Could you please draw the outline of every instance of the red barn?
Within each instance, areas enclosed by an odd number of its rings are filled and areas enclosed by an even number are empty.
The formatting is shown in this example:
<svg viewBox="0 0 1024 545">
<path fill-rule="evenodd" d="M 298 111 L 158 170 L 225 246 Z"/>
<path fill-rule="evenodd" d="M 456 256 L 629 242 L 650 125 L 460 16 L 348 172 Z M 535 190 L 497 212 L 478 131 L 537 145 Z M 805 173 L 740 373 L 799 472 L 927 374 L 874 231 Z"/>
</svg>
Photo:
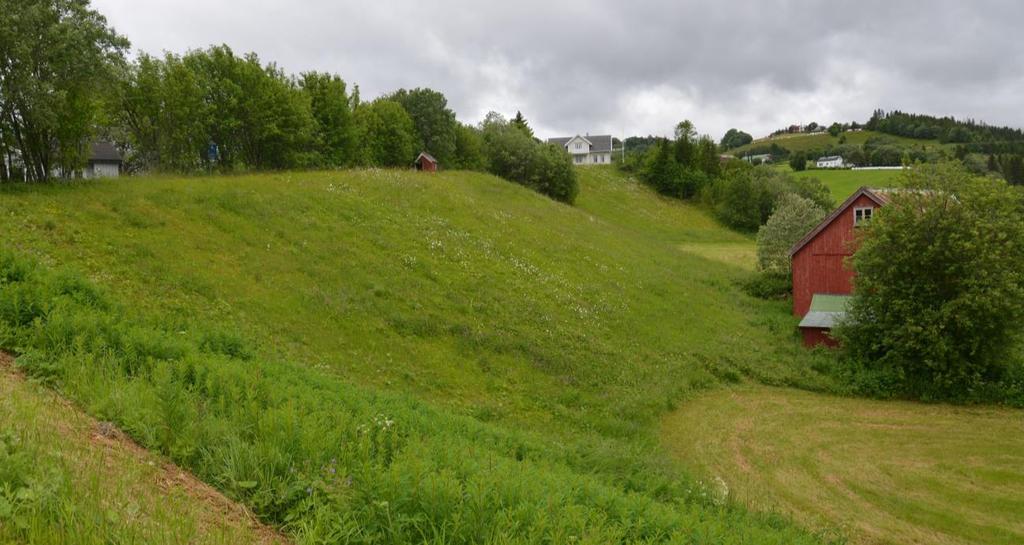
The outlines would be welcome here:
<svg viewBox="0 0 1024 545">
<path fill-rule="evenodd" d="M 875 209 L 885 205 L 889 199 L 885 191 L 862 187 L 851 196 L 791 249 L 793 293 L 793 315 L 806 319 L 800 325 L 805 345 L 811 346 L 819 344 L 834 346 L 836 342 L 827 335 L 835 319 L 842 313 L 846 298 L 824 297 L 818 296 L 848 296 L 852 293 L 854 272 L 846 267 L 845 260 L 853 254 L 856 228 L 870 220 Z"/>
<path fill-rule="evenodd" d="M 436 172 L 438 169 L 438 161 L 432 156 L 425 152 L 421 152 L 415 161 L 415 166 L 416 170 L 428 172 Z"/>
</svg>

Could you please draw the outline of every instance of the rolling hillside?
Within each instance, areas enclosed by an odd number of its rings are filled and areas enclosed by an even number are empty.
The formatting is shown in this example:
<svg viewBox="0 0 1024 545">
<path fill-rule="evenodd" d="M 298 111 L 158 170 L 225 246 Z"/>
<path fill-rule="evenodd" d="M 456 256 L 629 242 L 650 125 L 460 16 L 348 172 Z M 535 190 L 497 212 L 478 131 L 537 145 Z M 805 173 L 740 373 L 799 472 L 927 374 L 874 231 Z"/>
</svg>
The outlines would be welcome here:
<svg viewBox="0 0 1024 545">
<path fill-rule="evenodd" d="M 113 422 L 140 444 L 196 475 L 299 543 L 811 543 L 874 542 L 848 519 L 889 520 L 877 503 L 905 501 L 909 513 L 927 512 L 914 528 L 927 544 L 958 516 L 944 487 L 923 487 L 909 500 L 865 482 L 869 500 L 846 503 L 833 495 L 832 481 L 813 478 L 824 466 L 798 458 L 757 457 L 808 440 L 804 432 L 736 434 L 756 417 L 758 431 L 805 423 L 817 408 L 842 404 L 853 414 L 873 414 L 885 404 L 813 394 L 773 386 L 839 391 L 830 374 L 834 355 L 800 349 L 787 303 L 752 299 L 737 284 L 753 271 L 754 239 L 723 228 L 699 207 L 664 198 L 611 168 L 581 169 L 581 192 L 574 208 L 490 176 L 456 171 L 436 175 L 376 170 L 196 178 L 145 178 L 70 184 L 0 186 L 0 349 L 15 353 L 22 372 L 62 393 L 96 419 Z M 0 538 L 52 544 L 74 533 L 103 538 L 111 520 L 147 512 L 124 536 L 158 536 L 176 527 L 178 517 L 204 524 L 206 514 L 168 500 L 164 511 L 142 502 L 97 503 L 62 490 L 58 494 L 88 516 L 78 525 L 45 513 L 34 518 L 35 530 L 0 525 Z M 47 394 L 6 378 L 0 420 L 34 430 L 95 425 L 33 399 Z M 972 444 L 981 452 L 975 469 L 994 471 L 978 501 L 998 501 L 1024 479 L 988 455 L 1004 447 L 1001 439 L 982 434 Z M 28 431 L 41 455 L 34 471 L 68 474 L 61 460 L 88 452 L 88 445 L 39 439 L 47 432 Z M 107 466 L 115 478 L 144 498 L 166 498 L 165 492 L 127 458 Z M 194 542 L 245 541 L 250 529 L 227 516 L 220 530 L 194 533 Z M 830 438 L 864 437 L 860 417 L 830 420 Z M 999 543 L 1001 517 L 973 520 L 979 542 Z M 918 427 L 919 442 L 962 448 L 939 428 Z M 749 468 L 777 464 L 792 478 L 778 483 L 768 471 L 738 479 Z M 940 464 L 942 447 L 891 462 Z M 988 413 L 959 415 L 958 427 L 988 429 Z M 751 444 L 746 465 L 731 458 L 736 436 Z M 882 427 L 901 423 L 895 412 L 871 421 Z M 777 403 L 798 408 L 794 414 L 771 410 Z M 755 395 L 741 410 L 729 400 Z M 931 416 L 957 413 L 958 409 L 938 408 Z M 940 466 L 939 477 L 964 468 Z M 0 489 L 14 477 L 0 472 Z"/>
<path fill-rule="evenodd" d="M 661 455 L 656 436 L 659 417 L 698 391 L 744 378 L 828 389 L 829 383 L 796 344 L 785 305 L 751 300 L 733 282 L 747 274 L 752 240 L 722 228 L 700 210 L 658 196 L 607 168 L 585 171 L 578 207 L 567 207 L 491 176 L 454 172 L 433 176 L 409 172 L 367 171 L 184 179 L 160 178 L 0 188 L 0 229 L 8 233 L 0 265 L 0 346 L 19 354 L 20 367 L 55 386 L 100 419 L 113 421 L 145 447 L 158 450 L 302 542 L 449 543 L 567 541 L 667 542 L 696 532 L 717 543 L 815 543 L 819 539 L 788 523 L 735 506 Z"/>
<path fill-rule="evenodd" d="M 829 145 L 839 145 L 840 136 L 834 137 L 827 133 L 783 135 L 758 139 L 749 144 L 728 151 L 731 155 L 742 156 L 753 148 L 768 146 L 775 143 L 781 147 L 792 152 L 822 149 Z M 903 137 L 866 130 L 844 133 L 848 144 L 862 145 L 869 139 L 877 136 L 887 138 L 909 146 L 929 148 L 944 147 L 936 140 L 921 140 Z"/>
</svg>

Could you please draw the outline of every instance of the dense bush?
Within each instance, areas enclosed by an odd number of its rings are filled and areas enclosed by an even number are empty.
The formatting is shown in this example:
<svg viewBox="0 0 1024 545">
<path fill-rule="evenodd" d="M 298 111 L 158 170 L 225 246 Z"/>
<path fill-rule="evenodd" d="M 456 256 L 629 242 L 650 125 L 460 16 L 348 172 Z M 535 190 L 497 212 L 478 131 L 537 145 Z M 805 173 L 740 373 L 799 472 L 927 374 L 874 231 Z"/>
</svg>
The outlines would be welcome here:
<svg viewBox="0 0 1024 545">
<path fill-rule="evenodd" d="M 528 187 L 559 201 L 573 204 L 578 193 L 578 184 L 575 171 L 568 154 L 560 147 L 537 142 L 521 129 L 512 125 L 498 114 L 492 112 L 481 125 L 487 164 L 491 173 L 511 181 Z"/>
<path fill-rule="evenodd" d="M 778 200 L 774 211 L 765 224 L 760 227 L 757 237 L 757 247 L 758 267 L 760 271 L 788 275 L 791 270 L 790 249 L 825 218 L 826 210 L 811 200 L 794 193 L 781 195 Z"/>
<path fill-rule="evenodd" d="M 722 175 L 711 183 L 704 195 L 704 199 L 712 208 L 716 216 L 724 223 L 737 229 L 754 232 L 767 221 L 782 196 L 788 194 L 795 194 L 805 198 L 823 208 L 831 208 L 831 198 L 828 188 L 815 178 L 797 178 L 790 174 L 765 166 L 754 167 L 742 162 L 733 162 L 726 167 Z"/>
<path fill-rule="evenodd" d="M 906 174 L 906 184 L 873 219 L 870 228 L 862 230 L 861 245 L 852 262 L 857 273 L 855 294 L 847 323 L 836 331 L 851 359 L 863 370 L 859 379 L 886 393 L 933 399 L 975 399 L 1010 377 L 1021 339 L 1020 323 L 1024 316 L 1024 224 L 1021 220 L 1022 198 L 1001 180 L 973 177 L 957 164 L 920 165 Z"/>
</svg>

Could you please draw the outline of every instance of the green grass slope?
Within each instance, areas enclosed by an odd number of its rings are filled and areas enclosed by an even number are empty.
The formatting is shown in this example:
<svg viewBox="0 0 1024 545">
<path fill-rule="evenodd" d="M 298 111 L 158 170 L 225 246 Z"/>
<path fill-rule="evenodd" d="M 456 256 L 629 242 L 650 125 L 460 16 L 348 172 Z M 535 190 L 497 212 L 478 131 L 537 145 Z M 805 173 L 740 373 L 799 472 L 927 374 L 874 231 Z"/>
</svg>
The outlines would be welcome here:
<svg viewBox="0 0 1024 545">
<path fill-rule="evenodd" d="M 21 354 L 19 365 L 85 406 L 93 415 L 116 422 L 145 446 L 159 450 L 304 542 L 444 543 L 593 542 L 811 543 L 815 538 L 775 518 L 749 514 L 685 477 L 658 453 L 657 420 L 693 392 L 749 376 L 766 382 L 828 387 L 796 344 L 785 304 L 759 302 L 742 294 L 735 283 L 749 268 L 750 239 L 723 229 L 694 207 L 664 199 L 609 169 L 581 170 L 580 206 L 570 208 L 493 177 L 459 172 L 436 175 L 378 170 L 185 179 L 159 178 L 0 188 L 0 223 L 6 255 L 0 261 L 0 346 Z"/>
<path fill-rule="evenodd" d="M 819 150 L 831 145 L 839 145 L 840 136 L 834 137 L 827 133 L 783 135 L 758 139 L 747 145 L 735 148 L 727 153 L 739 156 L 754 148 L 768 146 L 774 143 L 792 152 L 805 151 L 815 149 Z M 847 144 L 863 145 L 867 140 L 873 137 L 884 137 L 912 147 L 935 148 L 944 147 L 936 140 L 926 140 L 916 139 L 876 132 L 876 131 L 864 130 L 844 133 Z"/>
<path fill-rule="evenodd" d="M 107 432 L 101 435 L 98 424 L 52 393 L 14 372 L 6 354 L 0 353 L 0 543 L 73 543 L 77 545 L 104 545 L 112 543 L 136 543 L 181 545 L 257 543 L 263 545 L 286 543 L 284 539 L 265 528 L 255 528 L 244 511 L 207 487 L 198 484 L 164 461 Z"/>
<path fill-rule="evenodd" d="M 735 495 L 755 507 L 789 513 L 810 526 L 845 528 L 853 543 L 867 545 L 922 543 L 948 545 L 986 544 L 1010 545 L 1024 542 L 1024 431 L 1024 411 L 980 406 L 971 408 L 838 398 L 787 389 L 743 387 L 711 393 L 691 402 L 666 419 L 664 427 L 667 447 L 688 463 L 722 479 Z"/>
<path fill-rule="evenodd" d="M 903 172 L 899 170 L 859 170 L 843 169 L 839 170 L 821 169 L 814 169 L 797 172 L 793 172 L 789 165 L 778 165 L 777 168 L 791 173 L 800 178 L 816 178 L 829 188 L 834 201 L 837 205 L 842 202 L 859 188 L 864 186 L 878 188 L 893 187 L 899 185 Z"/>
</svg>

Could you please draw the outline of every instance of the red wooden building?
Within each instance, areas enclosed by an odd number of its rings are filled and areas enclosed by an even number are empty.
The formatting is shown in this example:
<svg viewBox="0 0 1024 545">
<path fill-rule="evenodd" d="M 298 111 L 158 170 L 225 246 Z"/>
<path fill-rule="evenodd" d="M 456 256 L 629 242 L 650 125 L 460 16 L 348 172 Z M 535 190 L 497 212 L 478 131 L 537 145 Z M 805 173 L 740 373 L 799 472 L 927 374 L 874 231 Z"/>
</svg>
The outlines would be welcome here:
<svg viewBox="0 0 1024 545">
<path fill-rule="evenodd" d="M 888 201 L 887 192 L 863 187 L 858 190 L 791 249 L 793 293 L 793 314 L 804 319 L 800 325 L 805 345 L 812 346 L 819 344 L 834 346 L 836 342 L 827 334 L 835 320 L 842 315 L 845 299 L 830 296 L 848 296 L 852 293 L 854 272 L 847 267 L 845 260 L 854 253 L 855 233 L 857 227 L 870 220 L 875 209 L 885 205 Z"/>
<path fill-rule="evenodd" d="M 415 161 L 415 167 L 417 171 L 436 172 L 438 169 L 438 161 L 432 156 L 425 152 L 421 152 Z"/>
</svg>

